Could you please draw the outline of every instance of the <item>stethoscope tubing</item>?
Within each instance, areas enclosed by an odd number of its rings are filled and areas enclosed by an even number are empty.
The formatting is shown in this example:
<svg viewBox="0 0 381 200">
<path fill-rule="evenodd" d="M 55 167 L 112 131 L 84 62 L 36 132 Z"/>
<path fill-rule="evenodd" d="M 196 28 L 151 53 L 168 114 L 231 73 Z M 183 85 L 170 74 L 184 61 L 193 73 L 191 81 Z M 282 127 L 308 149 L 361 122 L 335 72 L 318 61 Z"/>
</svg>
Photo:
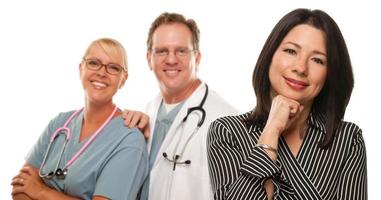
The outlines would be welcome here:
<svg viewBox="0 0 381 200">
<path fill-rule="evenodd" d="M 68 141 L 70 141 L 72 134 L 71 135 L 71 130 L 68 126 L 69 124 L 75 116 L 79 114 L 83 109 L 84 108 L 81 108 L 73 113 L 66 121 L 63 126 L 59 128 L 55 131 L 50 139 L 50 141 L 46 152 L 41 165 L 39 172 L 40 177 L 45 178 L 51 178 L 54 176 L 54 172 L 56 172 L 59 168 L 59 166 L 61 162 L 63 154 L 67 145 Z M 61 150 L 61 151 L 58 162 L 57 163 L 54 170 L 46 174 L 43 174 L 42 171 L 46 163 L 48 155 L 50 154 L 50 149 L 52 144 L 56 138 L 59 134 L 65 134 L 65 141 Z M 115 114 L 118 108 L 115 106 L 112 112 L 105 122 L 99 127 L 86 142 L 75 154 L 65 165 L 62 171 L 65 172 L 78 158 L 89 146 L 99 134 L 112 118 Z"/>
<path fill-rule="evenodd" d="M 173 157 L 174 158 L 170 159 L 166 156 L 164 156 L 165 152 L 163 154 L 164 157 L 167 161 L 178 164 L 190 164 L 191 162 L 190 160 L 182 161 L 176 161 L 181 158 L 188 144 L 193 137 L 198 131 L 201 126 L 203 125 L 206 115 L 206 113 L 203 107 L 206 100 L 208 96 L 208 88 L 207 84 L 205 84 L 206 88 L 203 98 L 198 106 L 188 108 L 186 116 L 185 116 L 181 122 L 176 128 L 175 132 L 179 131 L 177 130 L 182 128 L 180 137 L 177 141 L 176 145 L 173 151 Z M 186 141 L 179 154 L 177 151 L 180 143 L 180 142 L 183 138 L 184 134 L 184 127 L 189 115 L 197 111 L 198 111 L 201 113 L 201 117 L 199 117 L 199 120 L 196 127 Z"/>
</svg>

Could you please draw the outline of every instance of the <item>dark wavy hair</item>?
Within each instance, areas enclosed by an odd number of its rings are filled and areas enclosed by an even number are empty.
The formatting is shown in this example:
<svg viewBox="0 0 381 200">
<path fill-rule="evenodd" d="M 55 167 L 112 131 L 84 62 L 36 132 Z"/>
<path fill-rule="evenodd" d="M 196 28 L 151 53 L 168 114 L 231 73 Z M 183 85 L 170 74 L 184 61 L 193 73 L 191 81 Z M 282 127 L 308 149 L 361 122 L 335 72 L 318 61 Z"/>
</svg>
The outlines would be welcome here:
<svg viewBox="0 0 381 200">
<path fill-rule="evenodd" d="M 298 25 L 305 24 L 311 25 L 325 33 L 325 42 L 327 53 L 327 76 L 325 84 L 313 103 L 311 112 L 321 117 L 327 132 L 325 136 L 320 142 L 320 147 L 325 148 L 329 147 L 332 143 L 339 125 L 344 116 L 347 105 L 351 95 L 354 83 L 352 68 L 348 51 L 342 34 L 338 26 L 332 18 L 326 13 L 320 10 L 296 9 L 285 15 L 275 26 L 267 39 L 259 56 L 253 73 L 252 82 L 254 90 L 256 95 L 257 105 L 246 120 L 247 125 L 258 124 L 264 126 L 267 120 L 271 106 L 272 100 L 270 94 L 271 85 L 269 78 L 269 70 L 273 56 L 280 44 L 291 29 Z"/>
</svg>

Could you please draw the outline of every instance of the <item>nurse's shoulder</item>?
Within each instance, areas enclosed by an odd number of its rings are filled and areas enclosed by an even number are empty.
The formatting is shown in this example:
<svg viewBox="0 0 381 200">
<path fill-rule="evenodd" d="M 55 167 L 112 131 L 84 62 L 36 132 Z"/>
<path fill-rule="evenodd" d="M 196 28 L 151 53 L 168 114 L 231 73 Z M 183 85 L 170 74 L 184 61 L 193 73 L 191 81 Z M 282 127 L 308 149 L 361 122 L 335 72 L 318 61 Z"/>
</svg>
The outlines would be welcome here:
<svg viewBox="0 0 381 200">
<path fill-rule="evenodd" d="M 129 147 L 133 147 L 146 151 L 146 141 L 142 132 L 136 127 L 130 128 L 124 125 L 124 119 L 120 116 L 119 116 L 114 119 L 115 120 L 115 124 L 113 125 L 113 129 L 112 133 L 108 133 L 113 135 L 113 137 L 121 137 L 122 139 L 123 144 Z"/>
</svg>

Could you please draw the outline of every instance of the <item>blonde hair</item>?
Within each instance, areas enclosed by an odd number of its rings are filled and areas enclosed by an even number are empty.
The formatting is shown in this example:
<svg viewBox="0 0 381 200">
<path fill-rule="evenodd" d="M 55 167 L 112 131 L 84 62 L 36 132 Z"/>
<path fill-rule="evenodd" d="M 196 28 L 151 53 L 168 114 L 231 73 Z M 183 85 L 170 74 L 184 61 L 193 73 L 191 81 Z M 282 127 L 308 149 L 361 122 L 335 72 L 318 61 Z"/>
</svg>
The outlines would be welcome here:
<svg viewBox="0 0 381 200">
<path fill-rule="evenodd" d="M 121 43 L 114 39 L 108 38 L 100 38 L 90 43 L 90 44 L 84 54 L 84 57 L 86 57 L 89 53 L 90 50 L 93 46 L 98 45 L 103 49 L 105 53 L 111 57 L 117 57 L 121 56 L 122 58 L 122 66 L 127 74 L 128 70 L 127 55 L 126 51 Z"/>
</svg>

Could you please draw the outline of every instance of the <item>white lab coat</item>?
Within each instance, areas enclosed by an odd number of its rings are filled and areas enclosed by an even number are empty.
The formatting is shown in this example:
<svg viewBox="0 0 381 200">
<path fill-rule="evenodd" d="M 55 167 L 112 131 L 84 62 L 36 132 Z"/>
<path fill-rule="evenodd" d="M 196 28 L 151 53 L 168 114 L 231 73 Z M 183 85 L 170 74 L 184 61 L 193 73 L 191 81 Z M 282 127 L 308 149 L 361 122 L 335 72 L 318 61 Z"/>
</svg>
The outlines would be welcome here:
<svg viewBox="0 0 381 200">
<path fill-rule="evenodd" d="M 163 156 L 163 152 L 167 152 L 168 158 L 172 158 L 175 153 L 176 145 L 177 147 L 177 153 L 181 152 L 185 145 L 186 141 L 195 129 L 199 116 L 198 112 L 194 112 L 188 117 L 187 121 L 184 125 L 184 130 L 182 135 L 181 128 L 176 129 L 179 125 L 190 107 L 198 106 L 204 96 L 206 88 L 203 82 L 186 101 L 173 122 L 161 146 L 154 163 L 150 175 L 149 200 L 202 200 L 213 199 L 213 196 L 208 168 L 206 140 L 207 142 L 207 132 L 211 122 L 220 117 L 228 115 L 235 115 L 239 113 L 238 111 L 225 101 L 215 92 L 209 89 L 209 93 L 203 107 L 205 109 L 206 115 L 204 123 L 187 144 L 183 154 L 179 160 L 181 161 L 188 160 L 192 161 L 190 165 L 180 164 L 175 165 L 177 170 L 173 171 L 173 163 L 168 162 Z M 154 133 L 154 127 L 159 106 L 162 100 L 161 95 L 158 95 L 153 101 L 148 104 L 147 108 L 147 112 L 150 117 L 151 133 Z M 149 149 L 151 145 L 150 138 L 148 144 Z"/>
</svg>

